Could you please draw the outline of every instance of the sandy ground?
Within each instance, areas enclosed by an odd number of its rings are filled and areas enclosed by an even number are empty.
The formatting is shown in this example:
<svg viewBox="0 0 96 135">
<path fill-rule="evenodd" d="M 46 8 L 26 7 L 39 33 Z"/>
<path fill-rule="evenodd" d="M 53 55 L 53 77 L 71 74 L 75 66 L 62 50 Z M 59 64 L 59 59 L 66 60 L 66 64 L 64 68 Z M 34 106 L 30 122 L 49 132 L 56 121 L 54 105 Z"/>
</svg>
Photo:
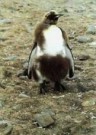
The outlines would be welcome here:
<svg viewBox="0 0 96 135">
<path fill-rule="evenodd" d="M 76 40 L 78 36 L 85 35 L 88 37 L 92 38 L 92 42 L 96 42 L 96 34 L 89 34 L 86 32 L 89 25 L 96 25 L 96 0 L 77 0 L 79 1 L 73 0 L 40 0 L 42 1 L 36 0 L 0 0 L 0 121 L 4 120 L 10 122 L 12 127 L 7 134 L 14 135 L 96 135 L 96 72 L 96 46 L 90 46 L 90 42 L 80 43 Z M 34 28 L 39 21 L 41 20 L 43 15 L 51 9 L 57 10 L 57 11 L 65 14 L 60 19 L 57 25 L 63 28 L 66 32 L 69 38 L 69 42 L 73 52 L 75 63 L 75 79 L 70 81 L 66 80 L 64 83 L 68 89 L 62 93 L 54 93 L 50 87 L 49 92 L 44 95 L 38 95 L 39 88 L 37 83 L 29 80 L 25 78 L 18 78 L 17 73 L 22 69 L 24 64 L 28 59 L 32 45 L 33 39 L 33 34 Z M 47 112 L 51 110 L 54 114 L 54 124 L 47 128 L 40 128 L 34 121 L 34 116 L 39 113 L 43 111 Z M 4 131 L 8 128 L 0 125 L 0 135 L 5 135 Z M 84 58 L 87 56 L 87 59 Z"/>
</svg>

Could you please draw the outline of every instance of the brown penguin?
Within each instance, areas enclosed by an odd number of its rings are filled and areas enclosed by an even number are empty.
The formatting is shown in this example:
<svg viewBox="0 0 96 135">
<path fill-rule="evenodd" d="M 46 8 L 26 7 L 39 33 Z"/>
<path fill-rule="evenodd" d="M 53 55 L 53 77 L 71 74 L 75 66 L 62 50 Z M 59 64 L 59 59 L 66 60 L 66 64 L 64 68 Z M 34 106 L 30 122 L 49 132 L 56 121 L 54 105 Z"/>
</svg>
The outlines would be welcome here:
<svg viewBox="0 0 96 135">
<path fill-rule="evenodd" d="M 45 92 L 46 90 L 45 81 L 50 81 L 54 82 L 54 90 L 57 90 L 64 89 L 64 87 L 61 83 L 62 79 L 63 80 L 68 74 L 70 78 L 73 77 L 74 73 L 74 62 L 72 53 L 70 48 L 69 47 L 66 34 L 65 31 L 64 31 L 56 25 L 58 20 L 61 15 L 54 11 L 51 11 L 46 14 L 41 22 L 41 23 L 38 24 L 35 30 L 34 35 L 35 37 L 33 46 L 29 57 L 28 72 L 28 76 L 31 80 L 32 76 L 40 85 L 40 93 Z"/>
</svg>

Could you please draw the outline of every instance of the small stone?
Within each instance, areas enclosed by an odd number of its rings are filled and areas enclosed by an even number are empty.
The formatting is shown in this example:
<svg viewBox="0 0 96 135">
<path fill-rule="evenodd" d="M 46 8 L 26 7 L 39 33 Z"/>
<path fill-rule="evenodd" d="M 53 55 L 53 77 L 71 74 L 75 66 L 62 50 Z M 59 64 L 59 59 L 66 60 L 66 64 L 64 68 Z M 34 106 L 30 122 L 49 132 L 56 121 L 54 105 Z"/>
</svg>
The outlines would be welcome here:
<svg viewBox="0 0 96 135">
<path fill-rule="evenodd" d="M 12 131 L 13 127 L 9 122 L 8 125 L 5 131 L 4 130 L 4 135 L 9 135 Z"/>
<path fill-rule="evenodd" d="M 7 127 L 7 123 L 3 120 L 1 121 L 0 122 L 0 128 L 4 128 Z"/>
<path fill-rule="evenodd" d="M 96 34 L 96 25 L 90 25 L 89 27 L 88 25 L 87 33 L 92 34 Z"/>
<path fill-rule="evenodd" d="M 68 9 L 67 10 L 65 7 L 64 12 L 68 13 L 69 12 Z"/>
<path fill-rule="evenodd" d="M 90 59 L 90 56 L 88 55 L 81 55 L 80 57 L 79 55 L 79 60 L 83 61 L 86 60 Z"/>
<path fill-rule="evenodd" d="M 23 98 L 27 98 L 31 97 L 23 93 L 22 93 L 18 95 L 20 96 L 19 97 Z"/>
<path fill-rule="evenodd" d="M 79 13 L 81 13 L 85 11 L 87 9 L 83 6 L 80 6 L 76 11 Z"/>
<path fill-rule="evenodd" d="M 1 120 L 0 123 L 0 127 L 2 134 L 3 135 L 9 135 L 11 132 L 13 128 L 13 127 L 10 122 L 5 120 Z"/>
<path fill-rule="evenodd" d="M 14 56 L 10 56 L 4 59 L 6 61 L 15 61 L 17 58 L 17 56 L 13 55 Z"/>
<path fill-rule="evenodd" d="M 64 98 L 65 96 L 66 95 L 62 95 L 60 96 L 54 96 L 51 98 L 55 99 Z"/>
<path fill-rule="evenodd" d="M 19 70 L 17 73 L 17 77 L 22 76 L 24 71 L 25 70 Z"/>
<path fill-rule="evenodd" d="M 4 41 L 8 40 L 8 38 L 2 37 L 0 37 L 0 41 Z"/>
<path fill-rule="evenodd" d="M 38 124 L 39 126 L 44 128 L 45 126 L 45 128 L 50 126 L 55 123 L 54 122 L 54 121 L 50 114 L 43 112 L 45 113 L 37 114 L 35 116 L 35 120 Z"/>
<path fill-rule="evenodd" d="M 79 43 L 83 43 L 92 42 L 93 40 L 94 39 L 86 36 L 79 36 L 76 38 Z"/>
<path fill-rule="evenodd" d="M 21 109 L 22 107 L 22 105 L 20 104 L 16 104 L 18 105 L 13 106 L 13 109 L 17 111 Z"/>
<path fill-rule="evenodd" d="M 92 106 L 96 104 L 96 99 L 94 98 L 92 99 L 87 100 L 82 103 L 82 106 L 87 107 L 88 106 Z"/>
<path fill-rule="evenodd" d="M 12 72 L 6 69 L 4 72 L 4 77 L 11 77 L 12 76 Z"/>
<path fill-rule="evenodd" d="M 4 89 L 7 87 L 1 82 L 0 83 L 0 87 Z"/>
<path fill-rule="evenodd" d="M 28 69 L 28 62 L 27 62 L 23 64 L 23 69 Z"/>
<path fill-rule="evenodd" d="M 8 24 L 12 23 L 12 20 L 10 19 L 3 18 L 5 19 L 0 19 L 0 25 L 3 24 Z"/>
<path fill-rule="evenodd" d="M 65 118 L 65 120 L 70 122 L 71 120 L 72 122 L 72 119 L 70 115 L 67 115 Z"/>
<path fill-rule="evenodd" d="M 55 116 L 55 114 L 50 108 L 46 108 L 40 113 L 47 113 L 53 117 Z"/>
<path fill-rule="evenodd" d="M 96 47 L 96 41 L 92 42 L 88 44 L 92 47 Z"/>
<path fill-rule="evenodd" d="M 28 78 L 29 77 L 23 75 L 18 77 L 22 80 L 27 80 Z"/>
<path fill-rule="evenodd" d="M 84 70 L 80 67 L 82 66 L 75 65 L 75 70 L 83 71 Z"/>
<path fill-rule="evenodd" d="M 69 39 L 74 39 L 76 35 L 76 32 L 74 31 L 72 31 L 69 36 Z"/>
<path fill-rule="evenodd" d="M 17 72 L 17 77 L 21 78 L 21 80 L 24 76 L 26 78 L 27 75 L 28 77 L 28 69 L 24 69 L 26 70 L 21 70 Z"/>
</svg>

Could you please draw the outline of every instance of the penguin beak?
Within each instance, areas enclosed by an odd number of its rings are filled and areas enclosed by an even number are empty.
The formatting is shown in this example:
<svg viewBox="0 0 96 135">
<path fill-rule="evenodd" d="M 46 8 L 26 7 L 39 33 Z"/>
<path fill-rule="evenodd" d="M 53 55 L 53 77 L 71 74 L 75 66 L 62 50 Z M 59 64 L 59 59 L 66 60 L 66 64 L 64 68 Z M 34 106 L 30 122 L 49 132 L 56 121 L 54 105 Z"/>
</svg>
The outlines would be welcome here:
<svg viewBox="0 0 96 135">
<path fill-rule="evenodd" d="M 59 17 L 63 16 L 65 14 L 59 13 L 58 16 Z"/>
</svg>

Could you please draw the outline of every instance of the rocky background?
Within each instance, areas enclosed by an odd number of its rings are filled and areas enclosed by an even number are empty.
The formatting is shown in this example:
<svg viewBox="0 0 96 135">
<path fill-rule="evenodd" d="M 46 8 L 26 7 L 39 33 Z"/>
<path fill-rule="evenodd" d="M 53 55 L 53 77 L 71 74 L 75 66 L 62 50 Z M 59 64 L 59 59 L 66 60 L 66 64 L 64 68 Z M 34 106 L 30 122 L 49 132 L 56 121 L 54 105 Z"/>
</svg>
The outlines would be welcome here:
<svg viewBox="0 0 96 135">
<path fill-rule="evenodd" d="M 0 0 L 0 135 L 96 135 L 96 71 L 96 0 Z M 73 52 L 75 63 L 75 78 L 72 80 L 65 80 L 64 83 L 67 90 L 61 93 L 61 92 L 54 93 L 51 87 L 49 87 L 49 92 L 44 95 L 39 95 L 39 88 L 37 83 L 29 80 L 23 76 L 18 77 L 21 71 L 26 68 L 28 59 L 32 45 L 33 39 L 33 32 L 36 25 L 42 18 L 45 13 L 52 9 L 53 9 L 64 14 L 60 19 L 57 25 L 63 28 L 66 32 L 69 38 L 69 42 Z"/>
</svg>

